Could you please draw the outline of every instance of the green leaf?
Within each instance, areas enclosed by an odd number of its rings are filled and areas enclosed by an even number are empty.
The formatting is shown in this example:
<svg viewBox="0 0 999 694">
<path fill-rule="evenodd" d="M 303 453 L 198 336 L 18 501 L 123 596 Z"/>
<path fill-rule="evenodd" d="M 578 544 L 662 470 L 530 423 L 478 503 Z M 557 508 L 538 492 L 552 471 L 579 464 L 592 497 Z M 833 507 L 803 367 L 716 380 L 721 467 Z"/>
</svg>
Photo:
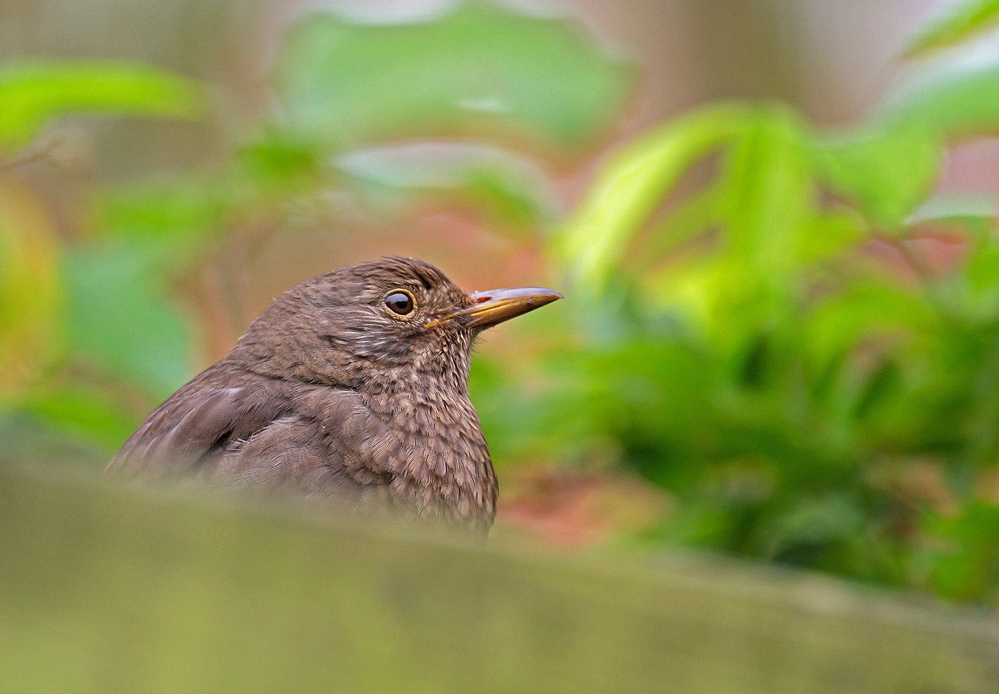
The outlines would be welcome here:
<svg viewBox="0 0 999 694">
<path fill-rule="evenodd" d="M 904 221 L 930 193 L 941 164 L 941 146 L 931 132 L 924 128 L 912 126 L 861 131 L 844 137 L 815 139 L 812 147 L 811 167 L 816 179 L 831 189 L 856 201 L 862 212 L 876 224 L 890 230 L 901 229 Z"/>
<path fill-rule="evenodd" d="M 166 396 L 190 376 L 189 329 L 181 314 L 162 297 L 155 274 L 150 269 L 147 256 L 128 246 L 107 246 L 71 252 L 65 259 L 68 299 L 68 325 L 72 349 L 88 358 L 109 373 L 131 380 L 154 395 Z"/>
<path fill-rule="evenodd" d="M 94 112 L 179 118 L 196 118 L 202 111 L 203 99 L 199 88 L 192 82 L 152 67 L 114 63 L 87 62 L 67 63 L 28 62 L 5 65 L 0 72 L 0 149 L 13 149 L 32 139 L 50 118 L 71 113 Z"/>
<path fill-rule="evenodd" d="M 911 215 L 910 222 L 914 224 L 944 222 L 951 220 L 970 220 L 976 223 L 980 220 L 989 220 L 994 224 L 996 219 L 997 209 L 996 203 L 989 197 L 984 195 L 955 194 L 947 192 L 935 195 Z"/>
<path fill-rule="evenodd" d="M 239 176 L 257 187 L 267 191 L 277 191 L 285 193 L 290 190 L 297 191 L 309 187 L 320 178 L 321 167 L 320 154 L 312 144 L 289 132 L 269 128 L 254 140 L 241 148 L 238 154 L 238 172 Z"/>
<path fill-rule="evenodd" d="M 719 204 L 720 192 L 717 184 L 696 193 L 680 204 L 650 230 L 647 241 L 639 252 L 646 263 L 654 263 L 662 260 L 663 256 L 673 251 L 678 247 L 693 240 L 720 223 Z"/>
<path fill-rule="evenodd" d="M 231 202 L 230 181 L 220 181 L 199 176 L 188 176 L 183 179 L 148 181 L 122 185 L 105 192 L 100 201 L 101 226 L 108 237 L 127 244 L 136 254 L 141 250 L 157 274 L 187 270 L 205 254 L 205 246 L 229 230 L 226 223 Z"/>
<path fill-rule="evenodd" d="M 573 149 L 588 143 L 606 129 L 620 108 L 633 74 L 629 67 L 609 55 L 572 21 L 525 16 L 502 6 L 475 2 L 462 4 L 429 22 L 391 25 L 363 24 L 329 14 L 311 15 L 293 31 L 279 58 L 277 76 L 278 93 L 290 127 L 341 151 L 388 138 L 433 134 L 471 133 L 507 139 L 512 135 L 529 144 L 545 143 Z"/>
<path fill-rule="evenodd" d="M 136 423 L 122 408 L 105 394 L 94 389 L 72 385 L 33 394 L 24 402 L 19 404 L 17 409 L 51 425 L 58 430 L 71 435 L 82 437 L 109 450 L 117 448 L 133 431 Z"/>
<path fill-rule="evenodd" d="M 985 31 L 999 24 L 999 0 L 973 0 L 946 9 L 936 17 L 919 27 L 908 40 L 904 53 L 910 57 L 924 56 L 941 49 L 952 46 L 974 35 Z"/>
<path fill-rule="evenodd" d="M 922 72 L 899 88 L 878 115 L 877 120 L 886 128 L 912 136 L 921 133 L 941 141 L 965 136 L 999 132 L 999 64 L 993 62 L 969 66 L 948 66 Z"/>
<path fill-rule="evenodd" d="M 427 199 L 444 198 L 468 204 L 489 214 L 492 223 L 517 228 L 535 227 L 554 218 L 557 202 L 543 172 L 522 158 L 504 151 L 484 146 L 447 143 L 422 143 L 409 145 L 371 149 L 349 153 L 337 159 L 335 165 L 357 197 L 374 210 L 395 211 L 418 200 L 425 203 Z"/>
<path fill-rule="evenodd" d="M 724 194 L 720 203 L 728 233 L 727 244 L 730 253 L 743 262 L 755 266 L 763 277 L 782 283 L 788 281 L 787 273 L 798 266 L 800 236 L 811 213 L 813 192 L 807 177 L 803 129 L 795 117 L 781 110 L 762 112 L 738 139 L 727 161 L 721 184 Z"/>
<path fill-rule="evenodd" d="M 818 262 L 839 256 L 846 251 L 856 247 L 858 243 L 867 238 L 867 227 L 859 214 L 851 210 L 836 210 L 824 212 L 807 220 L 808 227 L 802 235 L 800 241 L 801 260 L 806 263 Z"/>
<path fill-rule="evenodd" d="M 999 300 L 999 247 L 995 244 L 989 244 L 975 250 L 968 258 L 964 271 L 964 276 L 972 289 L 979 293 L 987 293 Z M 995 301 L 993 306 L 999 306 L 999 301 Z"/>
<path fill-rule="evenodd" d="M 998 591 L 996 578 L 999 574 L 999 507 L 980 501 L 972 501 L 957 514 L 952 517 L 937 517 L 929 524 L 940 545 L 947 548 L 939 554 L 931 577 L 939 594 L 949 598 L 969 599 L 976 597 L 991 597 L 994 603 Z"/>
<path fill-rule="evenodd" d="M 777 556 L 793 550 L 799 545 L 826 545 L 847 540 L 863 529 L 865 520 L 863 511 L 852 497 L 842 493 L 833 493 L 823 497 L 808 499 L 803 499 L 776 519 L 766 531 L 767 536 L 767 551 L 770 556 Z"/>
<path fill-rule="evenodd" d="M 30 189 L 11 180 L 0 182 L 0 397 L 11 395 L 28 385 L 37 374 L 55 358 L 62 335 L 58 314 L 63 298 L 63 287 L 58 268 L 59 251 L 57 237 L 46 216 L 43 204 Z"/>
<path fill-rule="evenodd" d="M 108 461 L 108 446 L 94 446 L 93 442 L 69 432 L 60 425 L 29 413 L 16 405 L 10 406 L 0 403 L 0 459 L 5 467 L 17 466 L 26 469 L 44 470 L 49 473 L 68 466 L 78 469 L 100 470 Z"/>
<path fill-rule="evenodd" d="M 576 213 L 552 240 L 551 253 L 570 268 L 578 287 L 589 292 L 599 291 L 603 287 L 623 256 L 628 245 L 687 169 L 711 150 L 731 140 L 751 122 L 753 112 L 740 107 L 722 106 L 697 112 L 646 134 L 622 151 L 603 169 Z"/>
<path fill-rule="evenodd" d="M 805 329 L 804 349 L 820 370 L 865 339 L 876 338 L 898 333 L 927 334 L 938 327 L 939 317 L 923 294 L 903 287 L 886 279 L 853 280 L 843 291 L 820 302 L 813 308 Z"/>
<path fill-rule="evenodd" d="M 984 65 L 971 68 L 947 69 L 925 72 L 901 87 L 869 125 L 853 133 L 835 138 L 817 138 L 814 142 L 812 164 L 815 176 L 834 191 L 854 199 L 869 218 L 888 230 L 902 230 L 907 219 L 930 195 L 942 163 L 942 151 L 947 140 L 979 133 L 999 131 L 999 65 Z"/>
</svg>

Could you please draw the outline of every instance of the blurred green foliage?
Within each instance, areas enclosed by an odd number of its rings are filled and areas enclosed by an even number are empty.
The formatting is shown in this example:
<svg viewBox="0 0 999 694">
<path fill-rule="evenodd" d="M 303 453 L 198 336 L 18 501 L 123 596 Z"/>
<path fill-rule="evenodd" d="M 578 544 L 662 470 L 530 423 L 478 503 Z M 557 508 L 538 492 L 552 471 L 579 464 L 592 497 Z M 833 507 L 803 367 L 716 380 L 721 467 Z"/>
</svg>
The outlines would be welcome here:
<svg viewBox="0 0 999 694">
<path fill-rule="evenodd" d="M 330 14 L 309 14 L 289 31 L 275 61 L 274 109 L 252 125 L 232 125 L 229 157 L 216 169 L 178 172 L 97 187 L 86 213 L 94 217 L 83 238 L 61 239 L 40 191 L 18 175 L 19 164 L 47 158 L 58 164 L 60 137 L 43 131 L 52 118 L 70 113 L 123 114 L 131 117 L 208 118 L 206 89 L 154 68 L 119 64 L 36 63 L 8 65 L 0 74 L 0 95 L 16 108 L 0 116 L 0 143 L 29 144 L 11 152 L 0 170 L 0 193 L 7 201 L 0 211 L 0 313 L 7 314 L 0 340 L 5 365 L 0 376 L 0 401 L 9 416 L 29 411 L 56 428 L 106 445 L 135 424 L 136 415 L 190 377 L 194 328 L 176 304 L 176 290 L 191 283 L 216 248 L 236 236 L 247 245 L 258 244 L 295 214 L 332 214 L 323 201 L 338 190 L 371 213 L 389 213 L 431 198 L 476 209 L 501 228 L 520 233 L 554 221 L 558 209 L 545 174 L 526 153 L 541 151 L 555 159 L 578 155 L 579 144 L 606 130 L 632 80 L 632 67 L 602 52 L 594 41 L 569 20 L 536 18 L 484 3 L 469 3 L 431 21 L 401 25 L 365 25 Z M 78 407 L 81 393 L 101 394 L 93 400 L 102 417 Z M 542 54 L 555 61 L 544 68 Z"/>
<path fill-rule="evenodd" d="M 999 600 L 999 538 L 991 512 L 999 500 L 995 484 L 999 447 L 999 250 L 994 210 L 933 194 L 948 143 L 999 130 L 999 64 L 967 67 L 913 66 L 912 75 L 867 122 L 835 136 L 816 132 L 785 107 L 733 104 L 707 107 L 648 133 L 624 149 L 599 175 L 579 210 L 562 226 L 552 243 L 552 255 L 573 277 L 573 344 L 537 370 L 548 377 L 538 389 L 535 424 L 536 451 L 573 445 L 581 459 L 598 448 L 674 493 L 679 507 L 650 536 L 853 575 L 876 581 L 932 589 L 945 596 Z M 677 184 L 693 164 L 715 156 L 714 177 L 693 192 L 677 194 Z"/>
<path fill-rule="evenodd" d="M 66 113 L 94 112 L 155 115 L 177 117 L 192 117 L 198 113 L 200 100 L 196 86 L 184 80 L 147 67 L 109 63 L 79 63 L 65 64 L 38 62 L 24 62 L 5 66 L 0 71 L 0 103 L 4 104 L 0 117 L 0 147 L 7 150 L 30 141 L 50 118 Z"/>
<path fill-rule="evenodd" d="M 936 18 L 925 23 L 910 38 L 905 50 L 908 56 L 926 55 L 931 52 L 946 48 L 985 31 L 999 23 L 999 0 L 976 0 L 969 2 L 957 3 L 948 7 Z"/>
<path fill-rule="evenodd" d="M 545 252 L 570 297 L 545 325 L 534 362 L 476 361 L 472 393 L 497 460 L 627 467 L 667 491 L 675 503 L 647 540 L 709 547 L 972 600 L 999 601 L 999 308 L 999 248 L 994 210 L 933 193 L 947 146 L 999 129 L 999 65 L 911 65 L 910 76 L 867 121 L 838 134 L 816 133 L 798 113 L 777 104 L 712 104 L 638 137 L 605 164 L 575 214 L 560 216 L 543 164 L 581 156 L 618 116 L 635 72 L 567 20 L 536 18 L 485 3 L 468 3 L 420 24 L 367 26 L 329 15 L 308 16 L 288 33 L 276 60 L 274 112 L 231 136 L 231 153 L 217 170 L 185 172 L 98 189 L 92 234 L 69 242 L 59 237 L 35 189 L 12 173 L 40 145 L 48 117 L 82 110 L 189 119 L 205 112 L 201 90 L 172 75 L 121 65 L 5 66 L 0 85 L 24 115 L 0 117 L 0 139 L 11 153 L 0 175 L 0 396 L 7 429 L 26 418 L 110 451 L 148 407 L 189 377 L 193 328 L 171 298 L 216 246 L 235 234 L 265 234 L 333 190 L 376 212 L 394 211 L 431 198 L 471 208 L 502 229 L 523 235 L 553 227 Z M 914 54 L 954 45 L 995 18 L 993 2 L 973 2 L 913 39 Z M 0 458 L 14 459 L 24 437 L 7 437 Z M 690 169 L 707 161 L 712 175 L 700 184 Z M 937 262 L 947 248 L 954 261 Z"/>
<path fill-rule="evenodd" d="M 533 137 L 551 147 L 584 144 L 603 131 L 625 91 L 620 65 L 608 59 L 595 42 L 558 19 L 529 18 L 499 6 L 479 2 L 460 5 L 432 22 L 397 25 L 364 25 L 331 15 L 315 15 L 290 33 L 279 60 L 276 80 L 284 111 L 283 123 L 296 134 L 341 149 L 375 141 L 446 132 L 457 132 L 491 136 Z"/>
</svg>

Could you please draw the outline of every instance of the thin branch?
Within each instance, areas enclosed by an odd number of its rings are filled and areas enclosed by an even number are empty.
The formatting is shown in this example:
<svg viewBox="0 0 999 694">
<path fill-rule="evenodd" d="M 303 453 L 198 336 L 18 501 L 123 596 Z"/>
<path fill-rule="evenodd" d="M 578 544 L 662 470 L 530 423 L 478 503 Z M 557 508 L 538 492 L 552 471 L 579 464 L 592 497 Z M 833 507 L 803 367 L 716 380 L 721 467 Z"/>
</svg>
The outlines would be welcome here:
<svg viewBox="0 0 999 694">
<path fill-rule="evenodd" d="M 50 160 L 51 156 L 55 149 L 63 144 L 66 139 L 61 135 L 56 135 L 42 145 L 35 147 L 18 157 L 4 161 L 0 159 L 0 172 L 12 170 L 25 165 L 45 160 Z"/>
</svg>

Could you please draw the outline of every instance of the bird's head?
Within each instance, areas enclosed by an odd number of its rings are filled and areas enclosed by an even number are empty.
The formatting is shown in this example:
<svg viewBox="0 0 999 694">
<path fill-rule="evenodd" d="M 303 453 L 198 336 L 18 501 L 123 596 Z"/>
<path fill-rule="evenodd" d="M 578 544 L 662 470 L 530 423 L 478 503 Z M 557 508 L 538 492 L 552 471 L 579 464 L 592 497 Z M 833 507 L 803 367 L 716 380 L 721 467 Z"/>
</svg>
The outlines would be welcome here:
<svg viewBox="0 0 999 694">
<path fill-rule="evenodd" d="M 387 379 L 397 383 L 414 379 L 414 388 L 429 378 L 465 388 L 472 343 L 481 330 L 561 298 L 557 291 L 531 287 L 466 293 L 434 266 L 417 259 L 387 258 L 338 269 L 302 283 L 281 296 L 253 322 L 232 353 L 258 373 L 273 377 L 344 386 L 360 390 L 384 384 Z"/>
</svg>

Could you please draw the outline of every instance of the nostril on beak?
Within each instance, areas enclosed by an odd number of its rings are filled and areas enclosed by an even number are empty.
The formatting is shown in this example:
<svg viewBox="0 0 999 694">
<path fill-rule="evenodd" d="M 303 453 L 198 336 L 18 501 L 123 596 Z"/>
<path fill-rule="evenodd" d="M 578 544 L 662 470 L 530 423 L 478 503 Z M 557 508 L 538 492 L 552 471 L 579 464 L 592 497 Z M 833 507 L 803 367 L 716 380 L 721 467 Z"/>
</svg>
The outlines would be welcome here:
<svg viewBox="0 0 999 694">
<path fill-rule="evenodd" d="M 489 295 L 483 295 L 479 296 L 476 296 L 475 299 L 476 303 L 483 303 L 491 300 L 492 297 Z"/>
</svg>

